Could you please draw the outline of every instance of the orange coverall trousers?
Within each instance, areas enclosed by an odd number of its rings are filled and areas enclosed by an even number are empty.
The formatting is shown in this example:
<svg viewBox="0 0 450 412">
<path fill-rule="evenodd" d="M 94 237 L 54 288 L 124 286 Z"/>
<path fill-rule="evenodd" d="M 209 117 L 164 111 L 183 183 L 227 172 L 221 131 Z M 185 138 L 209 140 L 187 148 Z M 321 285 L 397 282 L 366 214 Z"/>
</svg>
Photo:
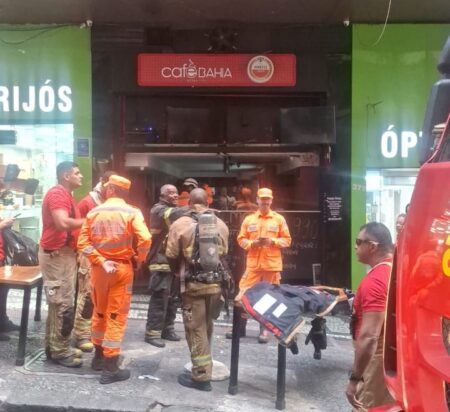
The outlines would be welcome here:
<svg viewBox="0 0 450 412">
<path fill-rule="evenodd" d="M 91 339 L 94 345 L 99 345 L 103 347 L 103 355 L 106 357 L 114 357 L 120 355 L 120 347 L 125 331 L 131 301 L 133 277 L 133 268 L 131 263 L 123 263 L 119 263 L 116 273 L 110 274 L 106 273 L 101 266 L 93 265 L 91 275 L 92 299 L 94 307 L 92 321 L 92 332 Z"/>
</svg>

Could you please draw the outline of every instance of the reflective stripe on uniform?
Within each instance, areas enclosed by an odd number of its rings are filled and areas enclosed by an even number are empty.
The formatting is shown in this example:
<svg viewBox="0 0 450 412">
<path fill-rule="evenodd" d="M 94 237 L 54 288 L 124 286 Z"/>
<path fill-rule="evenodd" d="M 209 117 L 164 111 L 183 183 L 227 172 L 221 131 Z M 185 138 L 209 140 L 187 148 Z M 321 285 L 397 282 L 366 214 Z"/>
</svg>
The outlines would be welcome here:
<svg viewBox="0 0 450 412">
<path fill-rule="evenodd" d="M 85 255 L 89 255 L 96 249 L 93 246 L 89 246 L 85 248 L 80 252 Z"/>
<path fill-rule="evenodd" d="M 150 233 L 153 235 L 158 234 L 162 232 L 162 229 L 156 228 L 150 228 Z"/>
<path fill-rule="evenodd" d="M 109 250 L 123 247 L 126 248 L 132 248 L 132 239 L 128 238 L 124 239 L 121 239 L 115 242 L 109 239 L 105 239 L 104 241 L 98 242 L 93 242 L 93 246 L 97 249 Z"/>
<path fill-rule="evenodd" d="M 170 268 L 168 264 L 162 263 L 164 264 L 150 264 L 149 266 L 149 270 L 154 272 L 159 271 L 170 271 Z"/>
<path fill-rule="evenodd" d="M 199 367 L 203 366 L 207 366 L 211 364 L 212 362 L 212 360 L 211 355 L 199 355 L 197 356 L 192 356 L 191 358 L 193 366 Z"/>
<path fill-rule="evenodd" d="M 168 227 L 170 226 L 170 222 L 169 218 L 171 213 L 172 213 L 173 208 L 167 208 L 164 213 L 163 216 L 163 218 L 165 222 Z"/>
<path fill-rule="evenodd" d="M 123 212 L 133 214 L 135 214 L 139 212 L 139 210 L 134 208 L 129 207 L 115 206 L 106 206 L 102 205 L 98 207 L 97 207 L 90 212 L 89 214 L 91 215 L 95 214 L 99 212 L 107 211 L 118 212 Z"/>
<path fill-rule="evenodd" d="M 114 348 L 120 348 L 121 344 L 121 341 L 114 341 L 104 340 L 102 345 L 103 347 Z"/>
<path fill-rule="evenodd" d="M 104 337 L 104 332 L 98 331 L 92 331 L 91 333 L 91 337 L 94 338 L 99 339 L 103 339 Z"/>
</svg>

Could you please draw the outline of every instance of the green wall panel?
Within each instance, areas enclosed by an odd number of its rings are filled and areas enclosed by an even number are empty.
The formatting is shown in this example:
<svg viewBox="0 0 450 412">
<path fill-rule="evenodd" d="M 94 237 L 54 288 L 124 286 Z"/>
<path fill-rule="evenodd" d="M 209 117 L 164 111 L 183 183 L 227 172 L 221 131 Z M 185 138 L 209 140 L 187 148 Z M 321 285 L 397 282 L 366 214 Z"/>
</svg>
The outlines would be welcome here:
<svg viewBox="0 0 450 412">
<path fill-rule="evenodd" d="M 365 223 L 366 196 L 365 191 L 365 174 L 367 169 L 419 167 L 418 150 L 427 99 L 431 86 L 439 77 L 436 66 L 440 52 L 450 32 L 450 25 L 395 24 L 388 25 L 380 42 L 374 46 L 383 28 L 383 25 L 354 25 L 352 40 L 352 143 L 351 166 L 352 174 L 351 197 L 351 229 L 352 239 L 357 236 L 360 226 Z M 353 252 L 352 257 L 352 287 L 356 288 L 365 272 L 364 266 L 358 263 Z"/>
</svg>

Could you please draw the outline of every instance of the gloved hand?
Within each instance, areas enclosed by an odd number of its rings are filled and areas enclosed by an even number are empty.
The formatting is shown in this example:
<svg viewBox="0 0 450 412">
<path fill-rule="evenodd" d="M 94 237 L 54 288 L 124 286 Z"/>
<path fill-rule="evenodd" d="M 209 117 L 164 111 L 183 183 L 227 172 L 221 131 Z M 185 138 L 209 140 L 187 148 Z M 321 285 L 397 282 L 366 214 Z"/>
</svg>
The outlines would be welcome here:
<svg viewBox="0 0 450 412">
<path fill-rule="evenodd" d="M 321 350 L 327 349 L 326 325 L 326 319 L 320 317 L 316 317 L 311 323 L 312 327 L 307 336 L 305 342 L 306 346 L 311 340 L 314 346 L 314 359 L 321 359 Z"/>
</svg>

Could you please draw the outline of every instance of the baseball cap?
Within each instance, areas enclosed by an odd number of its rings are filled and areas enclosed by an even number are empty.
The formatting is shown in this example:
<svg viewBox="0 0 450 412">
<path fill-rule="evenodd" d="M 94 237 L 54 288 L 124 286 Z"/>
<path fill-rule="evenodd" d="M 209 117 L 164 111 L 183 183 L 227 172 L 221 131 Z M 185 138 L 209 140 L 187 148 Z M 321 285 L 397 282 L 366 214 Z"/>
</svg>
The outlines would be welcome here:
<svg viewBox="0 0 450 412">
<path fill-rule="evenodd" d="M 191 186 L 189 185 L 196 187 L 194 188 L 198 188 L 199 184 L 198 184 L 197 180 L 196 180 L 192 178 L 188 178 L 184 181 L 183 185 L 187 186 Z"/>
<path fill-rule="evenodd" d="M 131 185 L 131 181 L 121 176 L 117 175 L 111 175 L 108 180 L 109 181 L 103 185 L 105 186 L 109 186 L 107 185 L 112 184 L 123 189 L 127 190 L 129 189 Z"/>
<path fill-rule="evenodd" d="M 273 197 L 272 190 L 268 188 L 260 188 L 257 193 L 257 196 L 260 198 L 269 198 L 273 199 Z"/>
</svg>

